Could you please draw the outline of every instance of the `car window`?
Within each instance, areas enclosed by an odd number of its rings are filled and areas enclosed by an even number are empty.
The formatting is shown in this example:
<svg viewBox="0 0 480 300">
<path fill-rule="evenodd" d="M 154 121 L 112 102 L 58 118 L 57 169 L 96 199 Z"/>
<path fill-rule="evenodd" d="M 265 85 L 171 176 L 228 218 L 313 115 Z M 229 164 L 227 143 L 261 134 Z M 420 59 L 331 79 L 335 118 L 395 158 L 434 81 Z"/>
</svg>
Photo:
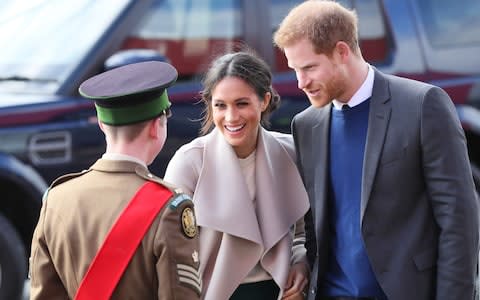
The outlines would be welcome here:
<svg viewBox="0 0 480 300">
<path fill-rule="evenodd" d="M 418 4 L 421 17 L 422 24 L 426 31 L 428 40 L 433 47 L 453 47 L 466 46 L 480 43 L 480 36 L 477 29 L 480 28 L 480 19 L 478 15 L 480 11 L 480 0 L 463 0 L 460 4 L 454 1 L 438 0 L 422 0 L 415 2 Z"/>
<path fill-rule="evenodd" d="M 379 0 L 365 0 L 363 1 L 354 1 L 354 9 L 356 10 L 359 20 L 359 33 L 360 45 L 364 58 L 371 63 L 378 65 L 380 65 L 386 62 L 391 51 L 391 43 L 390 43 L 384 16 L 382 12 L 381 5 Z"/>
<path fill-rule="evenodd" d="M 253 35 L 252 47 L 262 44 L 259 39 L 268 40 L 269 46 L 273 49 L 272 36 L 281 21 L 295 5 L 300 4 L 304 0 L 266 0 L 266 7 L 270 9 L 269 13 L 260 13 L 254 16 L 244 16 L 244 6 L 246 0 L 156 0 L 146 16 L 141 21 L 127 40 L 123 44 L 122 49 L 154 49 L 167 58 L 178 69 L 180 80 L 190 79 L 202 73 L 212 58 L 218 54 L 236 49 L 248 39 L 244 31 L 246 19 L 261 16 L 269 17 L 270 28 L 258 28 L 258 35 Z M 345 0 L 339 0 L 343 5 L 355 9 L 359 17 L 359 29 L 360 45 L 367 60 L 374 64 L 380 64 L 386 60 L 390 51 L 387 32 L 379 0 L 365 0 L 361 1 Z M 272 70 L 276 72 L 289 71 L 285 57 L 281 51 L 275 48 L 272 52 L 256 49 L 260 55 L 267 55 L 266 60 L 272 63 Z M 272 60 L 270 55 L 275 56 Z"/>
<path fill-rule="evenodd" d="M 0 39 L 4 44 L 0 49 L 0 87 L 1 91 L 29 92 L 40 91 L 53 92 L 77 65 L 99 38 L 104 30 L 112 21 L 128 4 L 128 0 L 117 1 L 113 7 L 109 0 L 80 0 L 76 1 L 48 0 L 17 1 L 13 0 L 1 0 L 0 5 Z"/>
<path fill-rule="evenodd" d="M 431 82 L 437 85 L 444 86 L 448 84 L 444 82 L 444 78 L 450 78 L 455 74 L 459 75 L 478 74 L 480 67 L 480 61 L 479 57 L 480 49 L 480 19 L 477 14 L 480 10 L 480 0 L 467 0 L 461 1 L 461 4 L 453 1 L 437 0 L 412 0 L 410 1 L 413 14 L 417 23 L 417 30 L 420 40 L 426 66 L 435 80 L 441 80 Z"/>
<path fill-rule="evenodd" d="M 293 7 L 304 1 L 300 0 L 271 0 L 270 4 L 271 12 L 271 32 L 273 36 L 273 34 L 282 20 L 288 13 Z M 286 59 L 282 51 L 275 47 L 274 53 L 275 57 L 275 71 L 288 71 L 289 69 Z"/>
<path fill-rule="evenodd" d="M 154 49 L 165 55 L 178 70 L 181 77 L 186 78 L 193 76 L 203 71 L 206 65 L 213 55 L 221 53 L 233 47 L 234 43 L 240 40 L 242 35 L 242 23 L 240 1 L 236 0 L 157 0 L 148 13 L 124 44 L 123 48 L 127 49 L 136 48 L 147 48 Z"/>
</svg>

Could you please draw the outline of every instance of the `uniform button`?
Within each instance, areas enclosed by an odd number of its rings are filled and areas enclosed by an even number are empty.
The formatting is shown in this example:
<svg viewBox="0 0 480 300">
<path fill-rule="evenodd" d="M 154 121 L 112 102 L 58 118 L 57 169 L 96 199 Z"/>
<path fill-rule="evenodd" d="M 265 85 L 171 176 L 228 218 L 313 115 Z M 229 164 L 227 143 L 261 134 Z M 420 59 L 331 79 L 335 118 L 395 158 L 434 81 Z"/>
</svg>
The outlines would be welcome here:
<svg viewBox="0 0 480 300">
<path fill-rule="evenodd" d="M 153 174 L 149 173 L 146 175 L 150 178 L 153 178 Z"/>
</svg>

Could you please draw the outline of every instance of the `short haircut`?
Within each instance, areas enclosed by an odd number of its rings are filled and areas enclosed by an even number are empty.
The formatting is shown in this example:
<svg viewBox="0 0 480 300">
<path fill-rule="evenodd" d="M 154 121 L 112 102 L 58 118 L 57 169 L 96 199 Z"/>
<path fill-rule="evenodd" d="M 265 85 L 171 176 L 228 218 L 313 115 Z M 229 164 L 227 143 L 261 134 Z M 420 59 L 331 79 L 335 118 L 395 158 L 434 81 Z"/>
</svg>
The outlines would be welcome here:
<svg viewBox="0 0 480 300">
<path fill-rule="evenodd" d="M 282 50 L 296 42 L 305 38 L 311 42 L 317 54 L 324 54 L 330 56 L 336 46 L 337 42 L 342 41 L 349 45 L 353 53 L 360 54 L 358 38 L 358 19 L 356 13 L 333 1 L 325 0 L 310 0 L 302 3 L 293 8 L 283 20 L 274 35 L 274 44 Z"/>
</svg>

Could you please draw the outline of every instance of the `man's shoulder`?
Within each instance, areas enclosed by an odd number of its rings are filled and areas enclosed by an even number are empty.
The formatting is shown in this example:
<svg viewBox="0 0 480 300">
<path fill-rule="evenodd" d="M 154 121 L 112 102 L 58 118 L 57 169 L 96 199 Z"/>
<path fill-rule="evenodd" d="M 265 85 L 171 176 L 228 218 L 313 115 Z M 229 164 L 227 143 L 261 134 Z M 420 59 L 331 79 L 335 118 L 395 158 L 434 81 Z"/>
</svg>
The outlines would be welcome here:
<svg viewBox="0 0 480 300">
<path fill-rule="evenodd" d="M 423 94 L 427 93 L 430 89 L 440 88 L 431 84 L 424 82 L 416 80 L 395 75 L 382 73 L 378 71 L 377 75 L 383 78 L 387 81 L 392 94 L 392 95 L 396 95 L 401 94 L 399 95 L 412 94 Z"/>
<path fill-rule="evenodd" d="M 164 207 L 163 212 L 160 216 L 164 224 L 178 224 L 179 221 L 181 226 L 174 228 L 180 228 L 184 235 L 190 238 L 196 237 L 197 233 L 196 219 L 193 206 L 193 201 L 191 197 L 183 192 L 181 189 L 172 184 L 167 182 L 160 178 L 150 173 L 146 174 L 140 173 L 139 175 L 143 177 L 146 181 L 151 182 L 170 192 L 165 195 L 169 199 L 162 199 L 166 201 Z"/>
<path fill-rule="evenodd" d="M 88 172 L 92 170 L 90 169 L 86 170 L 83 170 L 79 172 L 71 173 L 66 174 L 61 176 L 54 180 L 50 186 L 50 188 L 52 188 L 59 185 L 78 177 L 82 176 L 88 173 Z"/>
<path fill-rule="evenodd" d="M 140 177 L 147 182 L 152 182 L 163 187 L 168 190 L 173 194 L 171 195 L 181 194 L 182 192 L 179 188 L 172 184 L 168 182 L 167 182 L 160 177 L 155 175 L 152 173 L 147 169 L 139 166 L 135 169 L 135 173 Z"/>
<path fill-rule="evenodd" d="M 310 106 L 305 109 L 297 114 L 295 116 L 293 120 L 297 125 L 299 124 L 303 124 L 308 125 L 312 123 L 316 123 L 318 120 L 318 115 L 324 110 L 328 110 L 330 109 L 330 105 L 326 105 L 326 106 L 319 108 L 315 108 L 317 107 Z"/>
<path fill-rule="evenodd" d="M 209 138 L 210 134 L 209 134 L 202 136 L 198 137 L 187 143 L 181 146 L 176 152 L 177 153 L 181 153 L 187 155 L 194 155 L 194 153 L 199 152 L 197 153 L 202 153 Z"/>
<path fill-rule="evenodd" d="M 292 136 L 291 134 L 287 133 L 280 132 L 276 131 L 265 130 L 264 133 L 271 136 L 276 140 L 281 142 L 285 142 L 290 143 L 293 141 Z"/>
<path fill-rule="evenodd" d="M 79 172 L 71 173 L 66 174 L 59 177 L 54 180 L 45 192 L 42 199 L 45 200 L 51 190 L 58 186 L 59 186 L 84 175 L 91 171 L 91 169 L 87 169 L 89 170 L 83 170 Z"/>
</svg>

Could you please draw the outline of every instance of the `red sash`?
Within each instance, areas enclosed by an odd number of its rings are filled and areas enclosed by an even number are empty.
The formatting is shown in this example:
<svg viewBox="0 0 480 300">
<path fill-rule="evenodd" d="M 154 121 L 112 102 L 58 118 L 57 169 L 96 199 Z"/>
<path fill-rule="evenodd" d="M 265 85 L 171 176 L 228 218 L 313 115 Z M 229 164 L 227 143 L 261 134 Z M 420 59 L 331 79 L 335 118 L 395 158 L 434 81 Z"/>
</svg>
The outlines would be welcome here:
<svg viewBox="0 0 480 300">
<path fill-rule="evenodd" d="M 123 211 L 113 226 L 91 264 L 76 293 L 75 300 L 109 299 L 129 262 L 136 250 L 140 242 L 156 216 L 173 194 L 170 190 L 154 182 L 147 182 L 139 189 L 133 198 Z"/>
</svg>

